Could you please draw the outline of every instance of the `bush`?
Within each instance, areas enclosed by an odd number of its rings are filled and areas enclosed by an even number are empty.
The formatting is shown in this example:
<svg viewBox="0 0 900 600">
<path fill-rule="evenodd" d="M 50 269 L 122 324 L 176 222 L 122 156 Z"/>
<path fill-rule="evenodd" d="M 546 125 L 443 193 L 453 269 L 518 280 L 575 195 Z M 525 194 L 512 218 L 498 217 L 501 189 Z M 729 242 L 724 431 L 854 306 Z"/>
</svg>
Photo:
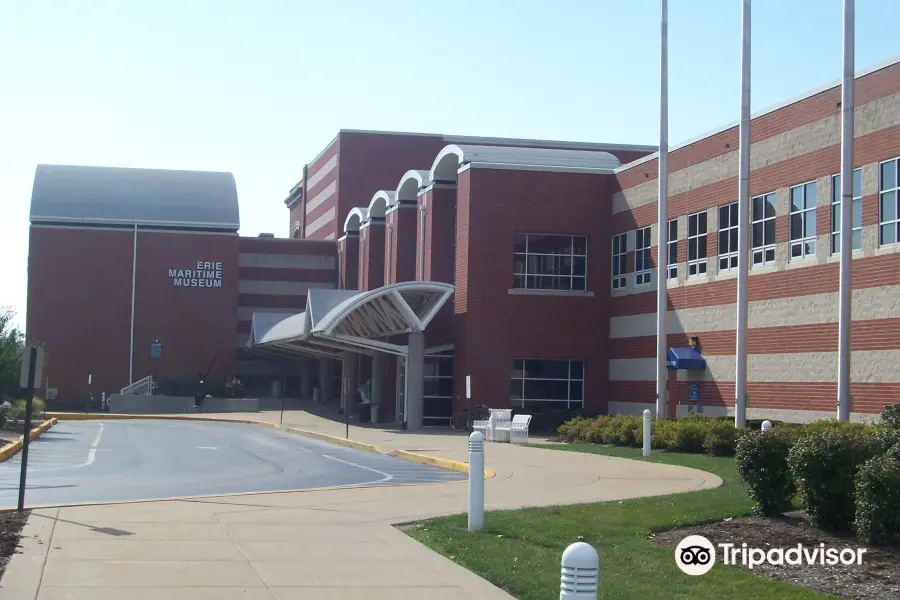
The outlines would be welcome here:
<svg viewBox="0 0 900 600">
<path fill-rule="evenodd" d="M 874 544 L 900 542 L 900 460 L 886 456 L 876 456 L 863 464 L 855 478 L 856 526 L 857 534 L 862 541 Z"/>
<path fill-rule="evenodd" d="M 703 453 L 706 435 L 711 419 L 707 417 L 687 417 L 682 419 L 655 421 L 653 435 L 653 443 L 654 447 L 677 452 L 692 453 Z"/>
<path fill-rule="evenodd" d="M 788 459 L 794 439 L 789 433 L 774 429 L 765 433 L 759 430 L 750 431 L 740 437 L 735 450 L 735 464 L 742 480 L 750 496 L 755 501 L 754 513 L 767 516 L 776 516 L 791 508 L 792 499 L 796 491 L 789 466 Z"/>
<path fill-rule="evenodd" d="M 26 417 L 27 404 L 25 399 L 19 399 L 9 409 L 9 418 L 19 420 L 24 420 Z M 39 398 L 33 398 L 32 403 L 32 419 L 36 419 L 42 416 L 45 411 L 45 403 L 43 399 Z"/>
<path fill-rule="evenodd" d="M 900 429 L 900 404 L 892 404 L 894 405 L 889 405 L 884 408 L 881 414 L 881 424 L 888 427 L 896 429 Z"/>
<path fill-rule="evenodd" d="M 900 429 L 895 429 L 887 427 L 874 427 L 865 436 L 870 446 L 870 451 L 872 456 L 882 455 L 888 452 L 894 446 L 900 444 Z"/>
<path fill-rule="evenodd" d="M 799 496 L 811 519 L 817 526 L 845 530 L 849 529 L 855 518 L 854 487 L 854 478 L 857 468 L 871 456 L 871 445 L 865 438 L 849 430 L 841 431 L 821 431 L 806 434 L 796 441 L 788 456 L 788 462 Z"/>
<path fill-rule="evenodd" d="M 731 422 L 725 421 L 714 421 L 708 425 L 703 442 L 703 448 L 707 454 L 715 456 L 729 456 L 734 454 L 736 449 L 736 443 L 740 436 L 744 435 L 746 430 L 736 428 Z"/>
<path fill-rule="evenodd" d="M 886 457 L 892 458 L 896 460 L 900 460 L 900 442 L 891 447 L 886 453 Z"/>
</svg>

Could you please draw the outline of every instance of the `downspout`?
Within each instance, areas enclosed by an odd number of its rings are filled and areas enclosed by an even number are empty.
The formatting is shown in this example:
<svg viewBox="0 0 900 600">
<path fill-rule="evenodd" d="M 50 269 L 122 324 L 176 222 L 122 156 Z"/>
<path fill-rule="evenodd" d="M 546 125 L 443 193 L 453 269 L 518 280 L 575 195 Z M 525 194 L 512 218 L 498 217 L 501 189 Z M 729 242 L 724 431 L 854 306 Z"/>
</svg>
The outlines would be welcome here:
<svg viewBox="0 0 900 600">
<path fill-rule="evenodd" d="M 392 282 L 392 256 L 393 234 L 393 224 L 392 222 L 393 212 L 387 220 L 387 253 L 386 258 L 385 281 L 385 285 L 390 285 Z"/>
<path fill-rule="evenodd" d="M 419 243 L 419 270 L 418 279 L 423 282 L 425 278 L 425 267 L 424 258 L 426 241 L 425 240 L 425 232 L 426 214 L 427 208 L 426 203 L 427 199 L 427 195 L 423 195 L 420 207 L 420 218 L 419 229 L 421 232 Z"/>
<path fill-rule="evenodd" d="M 134 341 L 135 319 L 136 280 L 136 262 L 137 242 L 138 226 L 135 222 L 133 232 L 133 254 L 132 277 L 131 304 L 130 339 L 129 368 L 129 386 L 134 382 Z"/>
<path fill-rule="evenodd" d="M 303 183 L 301 191 L 301 204 L 300 227 L 300 239 L 306 239 L 306 212 L 308 197 L 307 199 L 308 186 L 307 182 L 308 172 L 308 164 L 305 164 L 302 173 Z"/>
</svg>

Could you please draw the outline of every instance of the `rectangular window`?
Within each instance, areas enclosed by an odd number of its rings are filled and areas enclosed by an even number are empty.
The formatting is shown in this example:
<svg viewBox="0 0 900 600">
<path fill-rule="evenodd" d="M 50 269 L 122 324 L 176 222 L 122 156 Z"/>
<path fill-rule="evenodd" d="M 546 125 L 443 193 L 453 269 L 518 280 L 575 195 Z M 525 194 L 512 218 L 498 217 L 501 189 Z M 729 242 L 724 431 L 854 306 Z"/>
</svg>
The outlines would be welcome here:
<svg viewBox="0 0 900 600">
<path fill-rule="evenodd" d="M 707 212 L 703 211 L 688 216 L 688 277 L 703 275 L 707 274 Z"/>
<path fill-rule="evenodd" d="M 622 234 L 614 235 L 612 241 L 612 290 L 623 289 L 626 287 L 626 274 L 627 238 L 627 234 L 623 233 Z"/>
<path fill-rule="evenodd" d="M 881 163 L 879 179 L 879 207 L 880 215 L 879 222 L 880 226 L 879 239 L 879 245 L 888 245 L 897 243 L 900 239 L 900 220 L 898 208 L 898 202 L 900 202 L 900 185 L 898 185 L 898 171 L 900 171 L 900 159 L 894 159 Z"/>
<path fill-rule="evenodd" d="M 635 286 L 648 285 L 651 280 L 651 256 L 650 252 L 651 240 L 651 227 L 647 227 L 636 230 L 635 235 Z"/>
<path fill-rule="evenodd" d="M 852 250 L 860 250 L 862 246 L 862 170 L 857 168 L 853 171 L 852 208 Z M 831 253 L 839 253 L 840 249 L 841 229 L 841 203 L 842 197 L 841 174 L 832 176 L 832 222 L 831 229 L 832 233 L 831 248 Z"/>
<path fill-rule="evenodd" d="M 678 261 L 677 250 L 677 240 L 678 234 L 677 219 L 673 219 L 668 222 L 668 237 L 667 242 L 668 256 L 667 261 L 668 279 L 677 279 L 677 265 Z"/>
<path fill-rule="evenodd" d="M 424 358 L 423 389 L 423 422 L 427 425 L 439 426 L 448 424 L 452 415 L 453 391 L 453 357 L 442 355 L 429 355 Z"/>
<path fill-rule="evenodd" d="M 737 268 L 738 254 L 738 203 L 736 202 L 719 207 L 718 220 L 718 253 L 719 271 L 726 271 Z"/>
<path fill-rule="evenodd" d="M 527 289 L 581 291 L 586 291 L 586 254 L 587 238 L 583 236 L 528 234 L 517 234 L 515 238 L 514 251 L 514 278 L 513 287 L 517 289 Z"/>
<path fill-rule="evenodd" d="M 816 252 L 816 184 L 815 181 L 795 186 L 790 188 L 790 259 L 801 259 L 815 256 Z"/>
<path fill-rule="evenodd" d="M 775 263 L 775 231 L 776 197 L 774 192 L 752 198 L 751 215 L 752 254 L 752 266 L 760 266 Z"/>
<path fill-rule="evenodd" d="M 562 408 L 573 409 L 582 407 L 584 394 L 584 361 L 578 360 L 513 359 L 512 363 L 511 386 L 511 407 L 531 407 L 538 405 L 556 409 Z"/>
</svg>

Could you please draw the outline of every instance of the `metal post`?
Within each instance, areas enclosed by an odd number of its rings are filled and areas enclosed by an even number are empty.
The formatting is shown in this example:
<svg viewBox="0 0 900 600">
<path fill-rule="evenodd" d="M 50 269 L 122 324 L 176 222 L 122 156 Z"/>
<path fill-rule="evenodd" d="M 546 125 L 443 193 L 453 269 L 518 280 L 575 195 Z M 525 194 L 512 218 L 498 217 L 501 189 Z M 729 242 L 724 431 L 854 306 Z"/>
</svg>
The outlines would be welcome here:
<svg viewBox="0 0 900 600">
<path fill-rule="evenodd" d="M 481 531 L 484 527 L 484 485 L 485 481 L 484 472 L 484 435 L 477 431 L 469 435 L 469 467 L 468 490 L 468 531 Z"/>
<path fill-rule="evenodd" d="M 749 213 L 750 209 L 749 192 L 750 162 L 750 78 L 751 42 L 750 29 L 751 23 L 750 0 L 742 0 L 741 107 L 739 134 L 738 262 L 736 349 L 735 408 L 735 427 L 745 427 L 747 403 L 746 391 L 747 365 L 748 279 L 749 269 Z"/>
<path fill-rule="evenodd" d="M 665 418 L 666 396 L 666 355 L 667 349 L 666 336 L 667 288 L 667 207 L 668 183 L 668 33 L 667 0 L 661 0 L 660 107 L 659 142 L 658 165 L 659 169 L 658 182 L 657 265 L 657 365 L 656 377 L 657 397 L 656 418 Z"/>
<path fill-rule="evenodd" d="M 854 54 L 855 37 L 854 0 L 843 0 L 843 74 L 841 104 L 842 123 L 841 136 L 841 184 L 840 231 L 839 319 L 839 353 L 838 376 L 838 421 L 845 422 L 850 419 L 852 408 L 852 398 L 850 392 L 852 305 L 852 229 L 854 118 L 854 66 L 855 61 Z"/>
<path fill-rule="evenodd" d="M 137 244 L 138 226 L 135 222 L 133 232 L 133 254 L 132 277 L 131 304 L 130 337 L 129 370 L 129 385 L 134 384 L 134 341 L 135 319 L 136 280 L 136 260 Z"/>
<path fill-rule="evenodd" d="M 33 346 L 29 349 L 30 355 L 30 362 L 28 371 L 26 391 L 26 410 L 23 436 L 22 456 L 20 472 L 20 478 L 17 511 L 21 513 L 24 511 L 24 505 L 26 484 L 27 466 L 32 419 L 35 371 L 37 360 L 37 347 Z"/>
<path fill-rule="evenodd" d="M 560 600 L 597 600 L 599 589 L 599 556 L 596 550 L 588 544 L 583 542 L 576 542 L 566 548 L 562 556 L 561 569 Z"/>
<path fill-rule="evenodd" d="M 651 412 L 648 408 L 643 411 L 643 456 L 646 457 L 650 456 L 651 452 L 652 431 L 651 418 Z"/>
</svg>

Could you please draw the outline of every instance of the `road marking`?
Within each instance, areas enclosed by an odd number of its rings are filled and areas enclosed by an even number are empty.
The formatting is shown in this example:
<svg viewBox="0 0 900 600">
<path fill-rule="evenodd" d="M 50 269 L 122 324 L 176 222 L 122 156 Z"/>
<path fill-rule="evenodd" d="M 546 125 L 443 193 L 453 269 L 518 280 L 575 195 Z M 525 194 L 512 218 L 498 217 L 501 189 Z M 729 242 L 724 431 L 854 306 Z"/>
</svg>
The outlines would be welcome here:
<svg viewBox="0 0 900 600">
<path fill-rule="evenodd" d="M 394 476 L 385 472 L 348 461 L 324 454 L 322 456 L 325 458 L 370 471 L 383 476 L 381 480 L 376 481 L 371 483 L 383 483 L 392 480 Z"/>
<path fill-rule="evenodd" d="M 90 447 L 87 460 L 81 465 L 74 468 L 79 468 L 89 466 L 94 462 L 96 456 L 96 452 L 99 445 L 102 434 L 104 430 L 104 426 L 101 422 L 99 425 L 99 429 Z"/>
<path fill-rule="evenodd" d="M 219 448 L 215 447 L 209 447 L 206 446 L 202 447 L 196 447 L 196 449 L 203 450 L 216 450 Z"/>
</svg>

